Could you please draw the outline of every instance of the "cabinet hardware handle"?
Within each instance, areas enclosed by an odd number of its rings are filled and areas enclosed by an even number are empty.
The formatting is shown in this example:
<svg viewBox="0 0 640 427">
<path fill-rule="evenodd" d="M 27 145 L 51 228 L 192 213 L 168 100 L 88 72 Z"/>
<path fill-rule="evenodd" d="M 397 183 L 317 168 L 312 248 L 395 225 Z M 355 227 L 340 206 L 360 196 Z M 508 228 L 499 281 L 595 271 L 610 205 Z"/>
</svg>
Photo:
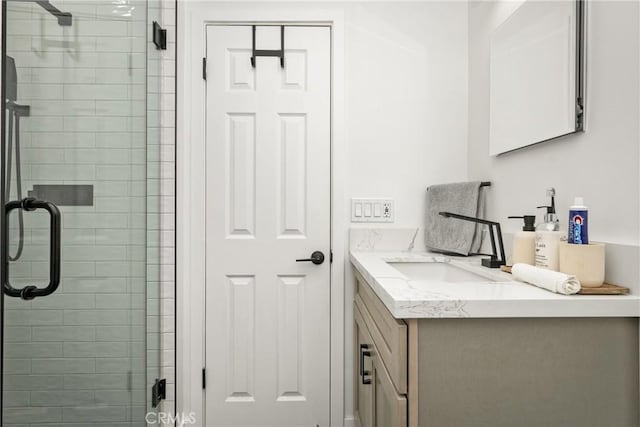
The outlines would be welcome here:
<svg viewBox="0 0 640 427">
<path fill-rule="evenodd" d="M 371 378 L 364 378 L 372 373 L 364 369 L 364 357 L 371 357 L 371 352 L 367 350 L 369 349 L 369 344 L 360 344 L 360 375 L 362 380 L 362 384 L 365 385 L 371 384 Z"/>
</svg>

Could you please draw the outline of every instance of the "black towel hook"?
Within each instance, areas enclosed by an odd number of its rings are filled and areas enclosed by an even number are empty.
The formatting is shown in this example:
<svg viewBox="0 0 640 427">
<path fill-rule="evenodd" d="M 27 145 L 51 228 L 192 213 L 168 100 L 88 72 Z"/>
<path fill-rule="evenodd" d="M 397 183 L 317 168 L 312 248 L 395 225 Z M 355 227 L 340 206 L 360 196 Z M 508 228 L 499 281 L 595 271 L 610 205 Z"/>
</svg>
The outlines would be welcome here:
<svg viewBox="0 0 640 427">
<path fill-rule="evenodd" d="M 280 62 L 281 68 L 284 68 L 284 55 L 285 51 L 284 40 L 284 34 L 285 26 L 283 25 L 280 26 L 281 32 L 281 50 L 256 50 L 256 25 L 252 25 L 252 55 L 250 59 L 252 67 L 255 68 L 256 66 L 256 57 L 260 56 L 275 57 L 280 57 Z"/>
</svg>

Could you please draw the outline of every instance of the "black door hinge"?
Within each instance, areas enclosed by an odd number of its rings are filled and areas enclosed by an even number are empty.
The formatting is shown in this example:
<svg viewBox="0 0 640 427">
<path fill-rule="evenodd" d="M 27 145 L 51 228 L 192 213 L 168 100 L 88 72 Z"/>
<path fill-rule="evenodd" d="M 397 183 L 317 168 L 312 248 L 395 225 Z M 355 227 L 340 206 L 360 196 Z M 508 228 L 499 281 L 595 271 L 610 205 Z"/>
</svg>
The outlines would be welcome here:
<svg viewBox="0 0 640 427">
<path fill-rule="evenodd" d="M 576 101 L 576 131 L 582 131 L 584 128 L 584 106 L 583 99 L 582 97 L 578 97 Z"/>
<path fill-rule="evenodd" d="M 156 379 L 154 384 L 152 387 L 152 408 L 156 408 L 161 400 L 166 400 L 166 379 Z"/>
<path fill-rule="evenodd" d="M 158 22 L 154 21 L 152 25 L 153 25 L 153 42 L 158 50 L 167 50 L 167 29 L 162 29 Z"/>
<path fill-rule="evenodd" d="M 333 263 L 333 253 L 334 252 L 330 251 L 330 263 Z"/>
<path fill-rule="evenodd" d="M 202 389 L 206 389 L 206 370 L 204 367 L 202 370 Z"/>
<path fill-rule="evenodd" d="M 202 76 L 205 81 L 207 78 L 207 62 L 206 57 L 204 58 L 202 58 Z"/>
</svg>

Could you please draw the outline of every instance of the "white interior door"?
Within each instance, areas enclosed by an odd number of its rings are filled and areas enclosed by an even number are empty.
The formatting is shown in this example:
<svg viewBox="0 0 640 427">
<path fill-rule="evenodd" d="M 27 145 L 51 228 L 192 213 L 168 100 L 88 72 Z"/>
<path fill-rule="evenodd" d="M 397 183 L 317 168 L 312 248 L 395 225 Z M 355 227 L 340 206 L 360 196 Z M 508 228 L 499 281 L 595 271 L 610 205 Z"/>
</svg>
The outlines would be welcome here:
<svg viewBox="0 0 640 427">
<path fill-rule="evenodd" d="M 256 68 L 251 67 L 252 27 L 210 25 L 207 30 L 206 133 L 206 195 L 206 426 L 325 426 L 329 425 L 330 297 L 330 27 L 285 27 L 285 68 L 276 57 L 256 57 Z M 259 26 L 256 30 L 256 49 L 280 50 L 280 26 Z M 327 259 L 321 264 L 295 261 L 309 257 L 315 251 L 321 251 Z"/>
</svg>

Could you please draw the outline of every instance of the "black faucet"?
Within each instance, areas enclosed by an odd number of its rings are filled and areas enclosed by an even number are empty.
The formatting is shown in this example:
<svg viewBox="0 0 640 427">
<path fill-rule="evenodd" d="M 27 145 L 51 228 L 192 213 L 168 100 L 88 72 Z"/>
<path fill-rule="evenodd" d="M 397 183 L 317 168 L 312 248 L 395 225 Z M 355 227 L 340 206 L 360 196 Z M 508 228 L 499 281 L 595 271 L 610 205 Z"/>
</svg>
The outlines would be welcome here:
<svg viewBox="0 0 640 427">
<path fill-rule="evenodd" d="M 449 212 L 439 212 L 440 215 L 446 218 L 453 218 L 472 222 L 487 225 L 490 227 L 490 235 L 493 254 L 490 255 L 490 258 L 486 258 L 482 259 L 482 265 L 489 268 L 498 268 L 501 266 L 506 264 L 506 260 L 500 223 L 478 218 L 461 215 Z M 493 229 L 495 227 L 498 240 L 500 254 L 500 258 L 498 258 L 498 254 L 496 248 L 496 244 Z"/>
</svg>

